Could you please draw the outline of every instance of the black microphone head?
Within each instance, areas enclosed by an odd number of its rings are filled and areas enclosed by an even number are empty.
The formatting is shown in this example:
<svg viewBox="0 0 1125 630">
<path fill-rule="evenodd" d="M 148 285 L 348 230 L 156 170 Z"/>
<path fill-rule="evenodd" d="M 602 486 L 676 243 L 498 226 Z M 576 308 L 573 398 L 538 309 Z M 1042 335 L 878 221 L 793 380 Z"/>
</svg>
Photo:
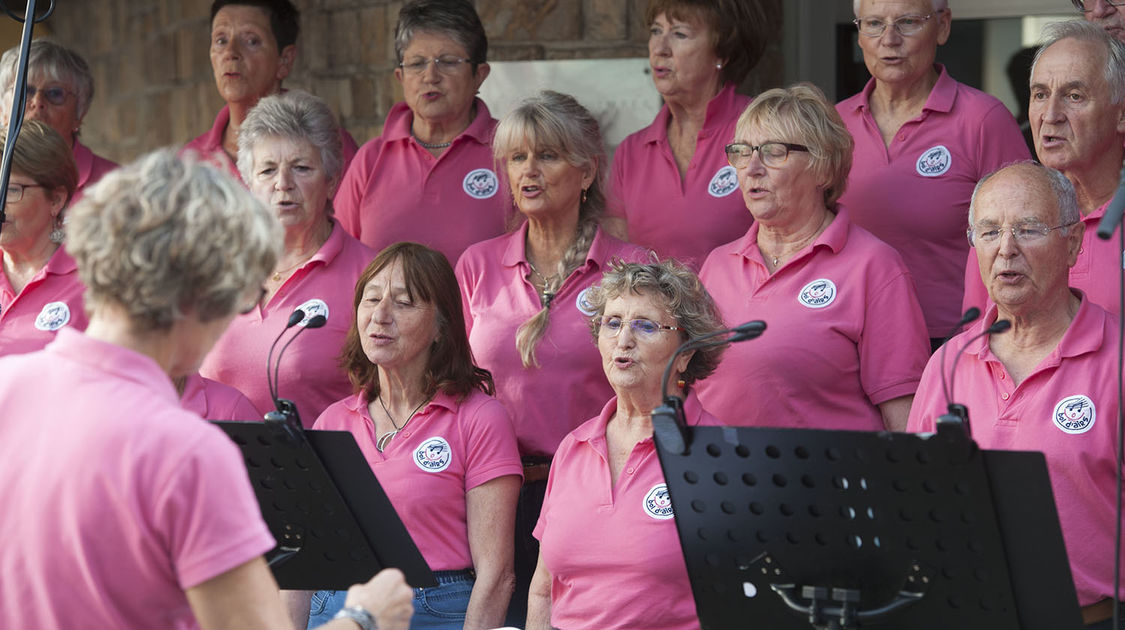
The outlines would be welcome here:
<svg viewBox="0 0 1125 630">
<path fill-rule="evenodd" d="M 313 329 L 322 327 L 326 324 L 327 318 L 323 315 L 318 314 L 310 319 L 305 326 L 306 329 Z"/>
<path fill-rule="evenodd" d="M 751 339 L 756 338 L 764 332 L 767 326 L 765 322 L 760 320 L 755 320 L 742 324 L 730 330 L 735 333 L 727 342 L 734 343 Z"/>
<path fill-rule="evenodd" d="M 293 312 L 289 318 L 287 323 L 286 328 L 290 328 L 294 326 L 300 322 L 305 318 L 305 314 L 302 309 L 298 308 Z"/>
<path fill-rule="evenodd" d="M 980 317 L 981 313 L 980 308 L 973 306 L 975 307 L 971 307 L 965 311 L 961 319 L 959 327 L 970 322 L 974 321 Z"/>
<path fill-rule="evenodd" d="M 997 320 L 985 331 L 989 334 L 995 334 L 1004 332 L 1011 328 L 1012 323 L 1008 320 Z"/>
</svg>

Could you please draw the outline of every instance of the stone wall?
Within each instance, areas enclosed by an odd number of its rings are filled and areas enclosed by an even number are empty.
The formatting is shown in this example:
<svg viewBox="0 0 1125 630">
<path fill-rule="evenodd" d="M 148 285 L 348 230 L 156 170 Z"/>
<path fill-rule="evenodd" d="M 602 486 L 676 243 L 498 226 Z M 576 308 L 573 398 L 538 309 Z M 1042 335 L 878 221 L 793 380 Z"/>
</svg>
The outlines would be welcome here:
<svg viewBox="0 0 1125 630">
<path fill-rule="evenodd" d="M 209 60 L 209 0 L 62 0 L 44 30 L 86 55 L 95 77 L 96 96 L 83 126 L 82 137 L 97 153 L 124 162 L 150 149 L 169 144 L 181 144 L 208 129 L 222 103 L 214 87 Z M 326 99 L 335 108 L 344 124 L 360 144 L 379 133 L 387 111 L 402 95 L 394 76 L 393 29 L 402 0 L 296 0 L 303 14 L 298 61 L 285 86 L 307 89 Z M 642 20 L 646 0 L 474 0 L 490 39 L 490 60 L 582 59 L 647 56 L 647 29 Z M 782 65 L 777 42 L 773 42 L 762 63 L 741 89 L 750 94 L 781 83 Z M 771 32 L 780 33 L 781 0 L 767 0 L 779 24 Z"/>
</svg>

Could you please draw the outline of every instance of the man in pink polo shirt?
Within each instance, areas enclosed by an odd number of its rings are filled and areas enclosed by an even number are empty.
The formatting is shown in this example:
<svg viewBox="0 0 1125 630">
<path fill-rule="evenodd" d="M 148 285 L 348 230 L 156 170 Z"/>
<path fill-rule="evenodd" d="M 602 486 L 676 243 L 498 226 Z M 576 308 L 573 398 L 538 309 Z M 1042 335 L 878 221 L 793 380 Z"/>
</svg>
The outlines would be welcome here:
<svg viewBox="0 0 1125 630">
<path fill-rule="evenodd" d="M 960 317 L 967 244 L 964 237 L 969 196 L 979 178 L 1009 162 L 1028 158 L 1028 150 L 1016 120 L 999 100 L 953 80 L 941 65 L 934 63 L 937 46 L 946 42 L 952 24 L 947 0 L 910 0 L 895 3 L 855 0 L 855 13 L 864 60 L 873 77 L 862 92 L 836 105 L 855 141 L 853 167 L 841 202 L 850 209 L 854 222 L 898 250 L 914 279 L 932 344 L 944 339 Z"/>
<path fill-rule="evenodd" d="M 218 113 L 212 128 L 185 145 L 182 152 L 193 152 L 241 180 L 241 174 L 236 165 L 238 131 L 248 112 L 263 97 L 283 91 L 281 83 L 293 71 L 298 50 L 296 44 L 299 32 L 299 12 L 290 0 L 214 0 L 211 6 L 211 36 L 210 57 L 217 88 L 226 104 Z M 341 126 L 340 135 L 342 140 L 345 170 L 357 151 L 357 143 Z"/>
<path fill-rule="evenodd" d="M 1122 252 L 1116 237 L 1108 241 L 1097 238 L 1095 231 L 1116 191 L 1125 151 L 1125 45 L 1109 36 L 1105 31 L 1087 22 L 1072 21 L 1049 24 L 1044 30 L 1045 42 L 1038 52 L 1032 69 L 1029 113 L 1038 161 L 1062 172 L 1074 186 L 1085 231 L 1077 260 L 1068 273 L 1070 286 L 1082 290 L 1086 298 L 1110 312 L 1118 315 L 1121 290 L 1120 276 Z M 988 298 L 975 255 L 969 256 L 966 267 L 964 306 L 986 307 Z"/>
<path fill-rule="evenodd" d="M 1116 353 L 1119 320 L 1068 286 L 1068 271 L 1079 255 L 1085 226 L 1080 220 L 1074 189 L 1060 172 L 1026 161 L 1005 168 L 983 179 L 974 192 L 971 213 L 974 224 L 972 235 L 984 282 L 993 301 L 982 321 L 949 342 L 949 353 L 932 358 L 923 376 L 908 422 L 909 431 L 934 431 L 934 419 L 945 412 L 947 403 L 941 380 L 944 372 L 957 401 L 968 407 L 973 437 L 982 448 L 1044 451 L 1080 606 L 1086 624 L 1106 623 L 1112 612 L 1115 515 L 1115 420 L 1118 414 Z M 1011 331 L 989 337 L 971 339 L 1000 318 L 1012 322 Z M 954 355 L 964 347 L 960 362 L 953 372 Z"/>
</svg>

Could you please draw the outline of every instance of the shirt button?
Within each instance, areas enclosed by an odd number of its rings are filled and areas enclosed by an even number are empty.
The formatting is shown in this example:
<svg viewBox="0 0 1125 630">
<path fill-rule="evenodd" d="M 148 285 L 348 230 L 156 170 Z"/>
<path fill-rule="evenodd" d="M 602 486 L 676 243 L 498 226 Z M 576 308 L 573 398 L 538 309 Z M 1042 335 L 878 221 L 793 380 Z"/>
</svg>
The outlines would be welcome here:
<svg viewBox="0 0 1125 630">
<path fill-rule="evenodd" d="M 1003 400 L 1008 400 L 1009 398 L 1009 394 L 1007 393 L 1003 393 L 1001 396 Z"/>
<path fill-rule="evenodd" d="M 634 469 L 632 468 L 628 468 L 627 471 L 628 474 L 632 474 L 634 473 Z"/>
<path fill-rule="evenodd" d="M 1006 375 L 1003 373 L 1002 372 L 999 376 L 1000 380 L 1004 380 L 1006 379 Z"/>
</svg>

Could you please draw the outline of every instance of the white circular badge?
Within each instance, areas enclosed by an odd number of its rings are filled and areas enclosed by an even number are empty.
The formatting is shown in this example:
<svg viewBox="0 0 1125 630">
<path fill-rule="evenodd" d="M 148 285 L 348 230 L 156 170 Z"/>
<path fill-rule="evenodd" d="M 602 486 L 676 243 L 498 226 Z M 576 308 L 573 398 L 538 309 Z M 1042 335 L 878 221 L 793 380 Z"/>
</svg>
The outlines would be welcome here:
<svg viewBox="0 0 1125 630">
<path fill-rule="evenodd" d="M 719 198 L 727 196 L 737 190 L 738 186 L 737 171 L 731 166 L 727 165 L 719 169 L 712 178 L 708 186 L 708 191 L 711 196 Z"/>
<path fill-rule="evenodd" d="M 662 520 L 673 519 L 674 513 L 666 483 L 661 483 L 654 486 L 646 495 L 644 499 L 643 506 L 644 512 L 653 519 Z"/>
<path fill-rule="evenodd" d="M 452 458 L 451 448 L 447 441 L 438 435 L 423 441 L 414 454 L 414 461 L 419 468 L 427 472 L 440 472 L 446 469 L 450 465 Z"/>
<path fill-rule="evenodd" d="M 38 315 L 34 323 L 35 328 L 42 331 L 56 331 L 66 325 L 70 320 L 70 310 L 67 304 L 63 302 L 57 301 L 46 304 Z"/>
<path fill-rule="evenodd" d="M 919 157 L 916 163 L 916 172 L 925 177 L 937 177 L 943 175 L 951 168 L 952 162 L 952 157 L 950 152 L 945 146 L 937 145 L 923 152 Z"/>
<path fill-rule="evenodd" d="M 578 294 L 575 305 L 578 310 L 586 316 L 591 317 L 595 315 L 596 311 L 588 298 L 588 295 L 591 288 L 587 287 Z"/>
<path fill-rule="evenodd" d="M 1072 435 L 1085 433 L 1093 427 L 1096 419 L 1096 409 L 1091 399 L 1084 395 L 1072 395 L 1061 400 L 1056 404 L 1053 414 L 1053 420 L 1057 428 L 1068 434 Z"/>
<path fill-rule="evenodd" d="M 485 199 L 490 198 L 495 195 L 498 190 L 499 186 L 498 178 L 494 172 L 486 168 L 481 168 L 470 171 L 463 180 L 463 189 L 466 194 L 476 199 Z"/>
<path fill-rule="evenodd" d="M 326 321 L 329 317 L 329 309 L 326 303 L 322 299 L 315 298 L 307 301 L 299 306 L 298 308 L 304 312 L 305 316 L 298 325 L 303 327 L 307 326 L 310 320 L 317 315 L 322 315 Z"/>
<path fill-rule="evenodd" d="M 833 303 L 837 295 L 837 287 L 830 279 L 819 279 L 806 284 L 799 293 L 798 300 L 801 304 L 809 308 L 817 309 L 826 307 Z"/>
</svg>

